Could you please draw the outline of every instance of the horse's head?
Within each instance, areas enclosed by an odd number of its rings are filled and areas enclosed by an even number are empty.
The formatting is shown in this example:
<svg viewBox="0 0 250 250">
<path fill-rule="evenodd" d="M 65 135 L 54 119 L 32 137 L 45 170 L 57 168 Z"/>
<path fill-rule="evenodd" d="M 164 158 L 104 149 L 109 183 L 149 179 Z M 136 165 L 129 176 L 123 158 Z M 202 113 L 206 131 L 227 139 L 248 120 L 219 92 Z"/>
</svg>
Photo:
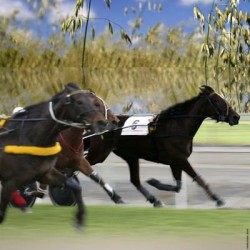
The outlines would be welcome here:
<svg viewBox="0 0 250 250">
<path fill-rule="evenodd" d="M 214 91 L 211 87 L 207 86 L 203 86 L 199 89 L 201 89 L 201 96 L 205 98 L 208 102 L 209 104 L 207 110 L 209 118 L 210 117 L 218 121 L 219 122 L 220 121 L 230 123 L 228 124 L 232 126 L 238 124 L 240 117 L 240 116 L 230 105 L 225 99 Z"/>
<path fill-rule="evenodd" d="M 117 128 L 119 120 L 118 118 L 111 110 L 103 99 L 95 94 L 96 93 L 91 90 L 89 90 L 89 94 L 91 99 L 92 97 L 94 105 L 97 107 L 97 108 L 104 116 L 107 121 L 107 125 L 106 129 L 109 130 L 111 130 Z"/>
<path fill-rule="evenodd" d="M 64 90 L 57 94 L 53 97 L 50 103 L 50 112 L 52 119 L 67 126 L 71 126 L 89 129 L 93 127 L 95 131 L 99 132 L 106 129 L 107 122 L 103 114 L 99 112 L 98 108 L 97 108 L 93 99 L 89 95 L 89 91 L 82 90 L 75 83 L 70 83 L 65 86 Z"/>
</svg>

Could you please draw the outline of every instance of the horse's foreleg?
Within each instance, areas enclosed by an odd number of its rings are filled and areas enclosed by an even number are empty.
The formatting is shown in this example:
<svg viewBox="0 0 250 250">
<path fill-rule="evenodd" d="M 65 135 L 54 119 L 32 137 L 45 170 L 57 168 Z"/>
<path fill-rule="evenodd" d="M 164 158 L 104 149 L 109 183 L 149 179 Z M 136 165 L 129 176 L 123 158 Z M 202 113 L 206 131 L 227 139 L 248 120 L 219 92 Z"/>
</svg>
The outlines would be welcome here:
<svg viewBox="0 0 250 250">
<path fill-rule="evenodd" d="M 113 201 L 117 204 L 123 204 L 125 203 L 122 199 L 114 190 L 109 184 L 105 182 L 101 176 L 95 171 L 92 171 L 89 175 L 90 178 L 97 183 L 104 189 L 111 199 Z"/>
<path fill-rule="evenodd" d="M 185 168 L 183 169 L 193 180 L 197 182 L 198 185 L 202 187 L 210 198 L 215 201 L 217 206 L 221 206 L 225 204 L 223 200 L 216 194 L 211 190 L 209 186 L 194 170 L 189 162 L 187 160 L 187 164 L 185 164 Z"/>
<path fill-rule="evenodd" d="M 10 188 L 6 186 L 8 185 L 2 185 L 1 193 L 0 208 L 0 223 L 4 223 L 3 222 L 5 218 L 6 212 L 9 202 L 10 201 L 12 192 L 16 189 L 12 188 L 14 189 L 10 189 Z"/>
<path fill-rule="evenodd" d="M 223 206 L 225 203 L 217 194 L 213 193 L 213 192 L 210 188 L 208 184 L 206 184 L 204 180 L 200 177 L 202 176 L 197 175 L 192 179 L 195 181 L 204 189 L 207 194 L 212 200 L 216 201 L 216 205 L 219 206 Z"/>
<path fill-rule="evenodd" d="M 84 219 L 85 211 L 85 207 L 83 202 L 82 193 L 82 189 L 80 184 L 76 181 L 74 177 L 70 177 L 66 179 L 65 184 L 67 186 L 72 190 L 76 201 L 77 207 L 78 205 L 78 210 L 76 216 L 77 221 L 76 222 L 76 228 L 79 229 L 80 229 L 83 223 Z"/>
<path fill-rule="evenodd" d="M 78 207 L 78 210 L 76 216 L 76 225 L 77 229 L 80 229 L 83 223 L 85 212 L 85 211 L 82 194 L 82 190 L 80 184 L 73 178 L 75 177 L 67 177 L 64 175 L 59 171 L 54 168 L 51 169 L 51 170 L 47 172 L 45 176 L 41 179 L 41 182 L 49 185 L 60 186 L 65 185 L 69 187 L 72 191 L 75 197 L 76 202 Z"/>
</svg>

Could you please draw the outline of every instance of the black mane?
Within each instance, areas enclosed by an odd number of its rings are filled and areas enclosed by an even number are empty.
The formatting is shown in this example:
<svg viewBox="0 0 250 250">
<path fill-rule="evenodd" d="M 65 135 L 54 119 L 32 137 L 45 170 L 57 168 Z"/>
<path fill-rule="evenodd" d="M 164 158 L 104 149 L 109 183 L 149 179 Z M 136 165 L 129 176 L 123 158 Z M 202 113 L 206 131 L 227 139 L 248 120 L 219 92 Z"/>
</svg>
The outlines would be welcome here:
<svg viewBox="0 0 250 250">
<path fill-rule="evenodd" d="M 200 97 L 204 96 L 208 96 L 215 91 L 211 87 L 206 85 L 202 85 L 200 88 L 201 91 L 198 96 L 192 98 L 183 102 L 179 103 L 176 104 L 160 112 L 159 117 L 160 119 L 169 118 L 173 116 L 182 116 L 187 115 L 188 111 L 190 110 L 190 106 L 194 106 L 193 105 Z"/>
<path fill-rule="evenodd" d="M 199 99 L 202 94 L 199 94 L 199 95 L 183 102 L 179 103 L 176 104 L 166 109 L 161 111 L 159 115 L 159 118 L 163 119 L 165 118 L 169 118 L 173 116 L 177 116 L 186 115 L 188 111 L 189 111 L 191 106 Z"/>
<path fill-rule="evenodd" d="M 34 104 L 29 105 L 23 108 L 24 110 L 20 112 L 18 112 L 11 117 L 14 118 L 19 118 L 26 117 L 28 113 L 29 113 L 39 105 L 40 107 L 42 104 L 46 104 L 50 101 L 55 102 L 62 98 L 62 95 L 65 95 L 65 93 L 70 93 L 74 91 L 78 90 L 81 88 L 75 83 L 67 83 L 62 90 L 54 95 L 50 100 L 44 101 L 40 103 Z"/>
</svg>

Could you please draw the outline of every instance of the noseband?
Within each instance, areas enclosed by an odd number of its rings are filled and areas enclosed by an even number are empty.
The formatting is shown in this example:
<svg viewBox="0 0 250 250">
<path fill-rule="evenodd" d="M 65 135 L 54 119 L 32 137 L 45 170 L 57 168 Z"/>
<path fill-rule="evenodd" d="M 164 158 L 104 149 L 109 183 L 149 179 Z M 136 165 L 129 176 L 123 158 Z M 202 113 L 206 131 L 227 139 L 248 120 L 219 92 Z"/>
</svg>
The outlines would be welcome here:
<svg viewBox="0 0 250 250">
<path fill-rule="evenodd" d="M 221 112 L 219 109 L 210 98 L 213 95 L 218 93 L 215 92 L 213 92 L 208 96 L 206 98 L 209 103 L 214 109 L 217 115 L 219 121 L 225 121 L 229 114 L 229 104 L 225 101 L 227 100 L 222 99 L 224 102 L 226 106 L 226 117 L 223 113 L 222 115 Z"/>
</svg>

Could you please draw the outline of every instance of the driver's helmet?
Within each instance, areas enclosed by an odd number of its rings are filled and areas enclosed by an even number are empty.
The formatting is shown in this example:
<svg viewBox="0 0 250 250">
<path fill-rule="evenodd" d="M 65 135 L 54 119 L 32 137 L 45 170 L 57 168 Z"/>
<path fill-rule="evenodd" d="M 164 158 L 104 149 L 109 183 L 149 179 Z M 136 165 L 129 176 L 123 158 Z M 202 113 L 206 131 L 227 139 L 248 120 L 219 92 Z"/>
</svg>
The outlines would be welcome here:
<svg viewBox="0 0 250 250">
<path fill-rule="evenodd" d="M 17 107 L 15 107 L 12 112 L 13 115 L 20 112 L 24 112 L 25 110 L 23 107 L 19 106 Z"/>
</svg>

